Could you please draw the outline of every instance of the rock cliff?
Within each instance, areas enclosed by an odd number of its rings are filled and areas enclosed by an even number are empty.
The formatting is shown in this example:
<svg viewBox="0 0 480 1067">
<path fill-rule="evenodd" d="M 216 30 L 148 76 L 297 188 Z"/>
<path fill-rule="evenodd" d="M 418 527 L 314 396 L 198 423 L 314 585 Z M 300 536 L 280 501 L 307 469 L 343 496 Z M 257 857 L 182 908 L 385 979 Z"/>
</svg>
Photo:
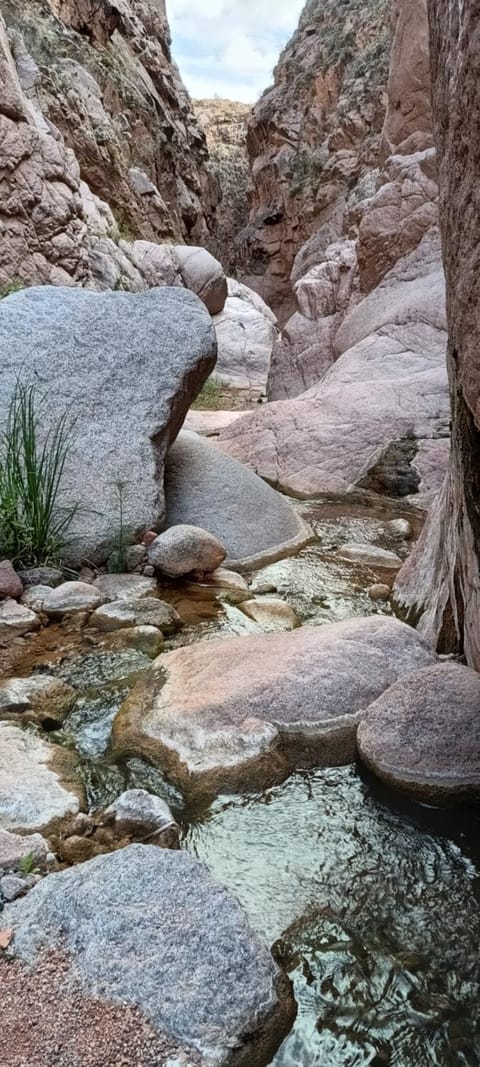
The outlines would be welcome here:
<svg viewBox="0 0 480 1067">
<path fill-rule="evenodd" d="M 376 166 L 384 115 L 390 41 L 390 0 L 308 0 L 301 16 L 299 26 L 282 55 L 276 69 L 274 85 L 263 96 L 254 109 L 247 140 L 252 170 L 251 213 L 249 223 L 242 236 L 242 265 L 247 279 L 275 309 L 291 310 L 290 274 L 295 256 L 308 237 L 314 236 L 315 259 L 343 232 L 345 214 L 349 213 L 349 229 L 356 234 L 355 203 L 366 196 L 371 185 L 371 170 Z"/>
<path fill-rule="evenodd" d="M 114 212 L 116 228 L 120 236 L 160 240 L 169 238 L 207 244 L 217 197 L 216 184 L 208 168 L 206 143 L 170 51 L 170 34 L 163 0 L 119 0 L 114 5 L 107 0 L 39 0 L 3 0 L 2 13 L 8 28 L 8 41 L 22 87 L 29 100 L 44 117 L 44 125 L 58 143 L 60 134 L 77 159 L 80 179 L 88 185 L 92 193 L 109 202 Z"/>
<path fill-rule="evenodd" d="M 377 137 L 370 131 L 363 142 L 377 154 L 361 177 L 354 172 L 349 202 L 337 185 L 333 202 L 338 215 L 334 228 L 316 217 L 317 230 L 296 253 L 290 280 L 296 305 L 274 348 L 268 382 L 268 397 L 275 402 L 237 421 L 220 435 L 223 447 L 275 484 L 299 495 L 371 491 L 397 496 L 412 495 L 423 504 L 441 483 L 448 450 L 449 403 L 445 362 L 446 333 L 444 284 L 438 227 L 438 190 L 429 105 L 429 65 L 426 2 L 405 2 L 394 6 L 394 39 L 384 122 Z M 357 9 L 354 4 L 351 15 L 342 6 L 343 35 Z M 338 123 L 342 110 L 339 102 L 328 120 Z M 301 29 L 305 34 L 305 18 L 315 8 L 310 3 L 302 16 Z M 266 275 L 272 277 L 273 258 Z M 274 186 L 280 197 L 282 182 Z"/>
<path fill-rule="evenodd" d="M 220 260 L 228 273 L 234 273 L 237 267 L 238 255 L 236 245 L 238 235 L 243 228 L 248 215 L 248 204 L 249 164 L 246 146 L 247 122 L 251 112 L 250 106 L 239 102 L 219 99 L 207 99 L 192 102 L 199 125 L 205 131 L 211 169 L 218 186 L 220 200 L 216 210 L 213 239 L 209 238 L 208 247 Z"/>
<path fill-rule="evenodd" d="M 441 221 L 448 296 L 448 321 L 449 331 L 448 364 L 452 410 L 452 446 L 450 466 L 444 487 L 415 551 L 400 574 L 397 585 L 397 599 L 423 633 L 445 651 L 463 651 L 470 666 L 480 669 L 480 375 L 479 339 L 480 327 L 479 223 L 480 197 L 478 178 L 480 163 L 480 142 L 478 134 L 480 111 L 480 88 L 478 78 L 478 3 L 468 0 L 459 7 L 444 0 L 429 0 L 432 53 L 433 110 L 440 165 Z"/>
</svg>

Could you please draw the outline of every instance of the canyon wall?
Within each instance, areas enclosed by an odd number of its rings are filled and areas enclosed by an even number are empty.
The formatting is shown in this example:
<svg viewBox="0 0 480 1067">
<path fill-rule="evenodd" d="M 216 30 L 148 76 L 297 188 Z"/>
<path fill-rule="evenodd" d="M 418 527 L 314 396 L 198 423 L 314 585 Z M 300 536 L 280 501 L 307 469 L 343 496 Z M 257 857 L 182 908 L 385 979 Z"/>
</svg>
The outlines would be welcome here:
<svg viewBox="0 0 480 1067">
<path fill-rule="evenodd" d="M 198 124 L 170 50 L 170 35 L 163 0 L 69 0 L 2 0 L 2 13 L 7 26 L 9 46 L 27 96 L 36 100 L 47 130 L 74 152 L 80 176 L 94 194 L 108 202 L 113 210 L 118 233 L 123 237 L 207 243 L 212 228 L 218 188 L 209 168 L 205 136 Z"/>
<path fill-rule="evenodd" d="M 228 274 L 236 273 L 238 265 L 237 238 L 244 226 L 248 215 L 248 189 L 250 174 L 248 157 L 246 147 L 247 123 L 251 113 L 251 107 L 243 103 L 215 98 L 193 101 L 194 110 L 199 124 L 205 133 L 211 170 L 219 191 L 219 200 L 216 211 L 213 235 L 208 238 L 208 248 L 222 263 Z"/>
<path fill-rule="evenodd" d="M 338 232 L 324 222 L 297 252 L 289 279 L 294 305 L 273 352 L 267 388 L 270 404 L 230 425 L 220 436 L 222 447 L 276 485 L 299 496 L 371 492 L 409 498 L 424 507 L 441 484 L 447 460 L 450 412 L 445 360 L 446 334 L 444 282 L 438 224 L 438 193 L 436 159 L 431 127 L 427 13 L 425 0 L 397 0 L 393 7 L 394 40 L 382 126 L 377 119 L 364 142 L 376 156 L 359 178 L 353 175 L 349 199 L 337 186 L 333 205 L 338 214 Z M 358 7 L 341 7 L 343 34 Z M 338 126 L 342 112 L 338 104 L 329 119 Z M 303 31 L 313 7 L 308 3 L 301 21 Z M 287 98 L 287 118 L 296 100 Z M 274 189 L 281 197 L 282 183 Z"/>
<path fill-rule="evenodd" d="M 239 238 L 241 267 L 246 279 L 285 319 L 292 309 L 290 273 L 298 250 L 312 236 L 311 255 L 317 262 L 329 244 L 344 232 L 356 237 L 358 218 L 357 204 L 372 190 L 372 170 L 376 168 L 385 109 L 385 90 L 390 49 L 390 0 L 307 0 L 297 30 L 286 47 L 275 70 L 273 87 L 266 91 L 254 109 L 247 140 L 252 176 L 250 221 Z"/>
<path fill-rule="evenodd" d="M 476 0 L 466 0 L 461 6 L 445 0 L 429 0 L 434 118 L 440 170 L 440 210 L 448 299 L 448 365 L 452 411 L 452 445 L 450 465 L 444 488 L 430 516 L 417 547 L 398 578 L 396 594 L 398 602 L 429 640 L 438 644 L 443 651 L 462 651 L 470 665 L 480 670 L 480 250 L 480 189 L 478 179 L 480 168 L 480 87 L 478 72 L 480 50 L 478 28 L 479 6 Z"/>
</svg>

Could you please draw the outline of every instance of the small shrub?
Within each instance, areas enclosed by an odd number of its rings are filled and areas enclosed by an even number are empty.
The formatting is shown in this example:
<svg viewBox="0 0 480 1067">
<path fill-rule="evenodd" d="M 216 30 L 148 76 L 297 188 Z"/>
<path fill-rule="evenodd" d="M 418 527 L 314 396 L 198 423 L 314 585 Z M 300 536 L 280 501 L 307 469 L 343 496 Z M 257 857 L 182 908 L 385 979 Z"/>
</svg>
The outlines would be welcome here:
<svg viewBox="0 0 480 1067">
<path fill-rule="evenodd" d="M 21 874 L 26 878 L 28 875 L 40 873 L 36 861 L 35 855 L 31 852 L 19 859 L 18 868 Z"/>
<path fill-rule="evenodd" d="M 108 562 L 108 571 L 111 573 L 125 573 L 127 565 L 126 553 L 129 541 L 124 522 L 124 508 L 126 483 L 120 477 L 114 484 L 118 519 L 116 532 L 113 540 Z"/>
<path fill-rule="evenodd" d="M 69 452 L 73 424 L 64 413 L 43 435 L 41 444 L 39 432 L 43 401 L 38 400 L 35 386 L 28 387 L 17 382 L 9 407 L 6 429 L 0 437 L 0 554 L 25 567 L 58 562 L 65 544 L 65 536 L 78 508 L 78 504 L 63 509 L 57 504 L 66 460 Z"/>
<path fill-rule="evenodd" d="M 210 377 L 204 384 L 201 391 L 191 406 L 195 409 L 221 410 L 225 402 L 223 392 L 225 386 L 221 379 L 214 377 Z"/>
<path fill-rule="evenodd" d="M 0 290 L 0 299 L 3 299 L 25 288 L 25 284 L 19 279 L 15 278 L 9 282 L 4 285 Z"/>
</svg>

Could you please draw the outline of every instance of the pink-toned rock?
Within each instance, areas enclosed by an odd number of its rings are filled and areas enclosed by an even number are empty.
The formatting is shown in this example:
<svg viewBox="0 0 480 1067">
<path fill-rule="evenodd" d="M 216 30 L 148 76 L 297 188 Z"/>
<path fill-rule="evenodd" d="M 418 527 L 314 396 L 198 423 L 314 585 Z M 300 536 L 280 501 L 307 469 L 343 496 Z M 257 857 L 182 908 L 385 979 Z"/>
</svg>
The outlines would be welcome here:
<svg viewBox="0 0 480 1067">
<path fill-rule="evenodd" d="M 400 677 L 435 662 L 435 657 L 412 629 L 395 620 L 379 616 L 352 620 L 314 628 L 301 628 L 289 633 L 258 634 L 198 643 L 160 656 L 126 700 L 114 723 L 113 744 L 116 757 L 139 755 L 159 765 L 187 794 L 211 795 L 221 791 L 259 787 L 283 778 L 298 766 L 349 762 L 353 756 L 357 718 L 385 689 Z"/>
<path fill-rule="evenodd" d="M 23 593 L 23 584 L 14 569 L 10 561 L 6 560 L 0 562 L 0 599 L 6 598 L 19 599 Z"/>
<path fill-rule="evenodd" d="M 171 527 L 159 535 L 149 547 L 148 552 L 149 563 L 154 567 L 156 572 L 165 573 L 172 576 L 180 576 L 194 572 L 210 573 L 216 570 L 222 563 L 226 556 L 226 550 L 219 540 L 207 531 L 193 525 L 179 524 Z"/>
<path fill-rule="evenodd" d="M 45 861 L 49 848 L 45 839 L 39 833 L 22 836 L 0 828 L 0 872 L 18 868 L 21 860 L 28 856 L 33 856 L 37 863 Z"/>
<path fill-rule="evenodd" d="M 401 679 L 372 704 L 359 724 L 357 739 L 360 758 L 387 784 L 418 799 L 435 803 L 446 801 L 477 801 L 480 797 L 480 675 L 454 662 L 426 668 Z"/>
</svg>

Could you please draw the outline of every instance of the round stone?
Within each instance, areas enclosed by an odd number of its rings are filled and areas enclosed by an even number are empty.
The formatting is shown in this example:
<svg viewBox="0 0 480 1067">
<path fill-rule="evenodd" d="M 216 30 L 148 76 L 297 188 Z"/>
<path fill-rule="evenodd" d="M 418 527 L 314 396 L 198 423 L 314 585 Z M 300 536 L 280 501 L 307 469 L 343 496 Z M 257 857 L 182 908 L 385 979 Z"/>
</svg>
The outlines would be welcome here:
<svg viewBox="0 0 480 1067">
<path fill-rule="evenodd" d="M 453 662 L 446 662 L 417 671 L 401 679 L 374 702 L 360 721 L 357 736 L 358 751 L 363 762 L 384 782 L 418 799 L 435 803 L 447 801 L 467 801 L 480 799 L 480 676 L 468 668 Z"/>
</svg>

